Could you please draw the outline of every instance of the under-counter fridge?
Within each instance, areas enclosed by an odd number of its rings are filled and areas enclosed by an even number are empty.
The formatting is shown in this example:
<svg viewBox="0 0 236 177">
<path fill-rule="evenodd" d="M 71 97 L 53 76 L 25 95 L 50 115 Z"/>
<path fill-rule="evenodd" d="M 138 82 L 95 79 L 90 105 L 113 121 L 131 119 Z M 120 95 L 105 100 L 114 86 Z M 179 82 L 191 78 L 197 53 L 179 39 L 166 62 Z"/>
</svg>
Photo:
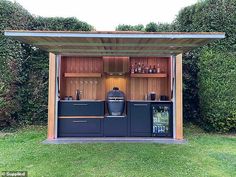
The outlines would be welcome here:
<svg viewBox="0 0 236 177">
<path fill-rule="evenodd" d="M 172 102 L 167 102 L 169 103 L 154 103 L 151 105 L 152 121 L 152 136 L 161 137 L 173 137 L 173 125 Z"/>
</svg>

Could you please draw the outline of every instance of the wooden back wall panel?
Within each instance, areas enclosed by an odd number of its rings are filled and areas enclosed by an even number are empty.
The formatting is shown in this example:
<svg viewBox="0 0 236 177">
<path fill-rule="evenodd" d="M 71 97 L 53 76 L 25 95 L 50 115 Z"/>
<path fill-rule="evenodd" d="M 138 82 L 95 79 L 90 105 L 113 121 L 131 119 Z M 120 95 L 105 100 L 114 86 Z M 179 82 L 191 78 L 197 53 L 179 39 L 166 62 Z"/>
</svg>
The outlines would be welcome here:
<svg viewBox="0 0 236 177">
<path fill-rule="evenodd" d="M 129 93 L 131 101 L 132 100 L 142 100 L 144 99 L 146 94 L 150 92 L 156 92 L 158 100 L 160 96 L 161 95 L 165 95 L 170 97 L 169 82 L 167 81 L 171 78 L 168 77 L 164 78 L 132 78 L 131 76 L 130 81 L 130 88 Z M 133 65 L 136 63 L 138 64 L 139 63 L 150 66 L 151 64 L 152 68 L 155 64 L 156 68 L 159 63 L 160 68 L 160 72 L 169 74 L 169 66 L 168 66 L 170 58 L 152 57 L 138 57 L 134 58 L 134 57 L 130 59 L 130 64 Z"/>
<path fill-rule="evenodd" d="M 76 97 L 76 90 L 78 90 L 82 91 L 81 98 L 82 99 L 97 99 L 104 100 L 104 88 L 103 79 L 101 78 L 94 78 L 92 77 L 86 78 L 72 77 L 74 78 L 69 77 L 65 78 L 63 73 L 102 73 L 103 71 L 103 65 L 102 58 L 100 57 L 76 57 L 71 56 L 67 57 L 62 57 L 61 62 L 61 76 L 60 93 L 63 100 L 66 96 L 72 96 L 74 100 Z"/>
</svg>

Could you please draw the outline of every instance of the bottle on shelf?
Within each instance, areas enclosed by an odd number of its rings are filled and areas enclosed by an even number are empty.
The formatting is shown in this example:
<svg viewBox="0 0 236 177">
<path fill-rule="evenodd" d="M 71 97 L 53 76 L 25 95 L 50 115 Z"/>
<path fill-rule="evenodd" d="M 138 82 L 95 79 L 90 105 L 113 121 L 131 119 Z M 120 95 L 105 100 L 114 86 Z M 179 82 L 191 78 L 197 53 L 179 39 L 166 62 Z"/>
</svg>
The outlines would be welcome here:
<svg viewBox="0 0 236 177">
<path fill-rule="evenodd" d="M 138 73 L 138 68 L 137 63 L 135 63 L 134 68 L 134 73 Z"/>
<path fill-rule="evenodd" d="M 155 65 L 154 64 L 152 71 L 152 73 L 157 73 L 157 70 Z"/>
<path fill-rule="evenodd" d="M 147 63 L 145 66 L 144 73 L 146 73 L 147 74 L 149 69 Z"/>
<path fill-rule="evenodd" d="M 160 65 L 158 63 L 157 68 L 157 73 L 160 73 Z"/>
<path fill-rule="evenodd" d="M 150 73 L 152 73 L 152 68 L 150 64 L 148 71 L 148 73 L 152 74 Z"/>
<path fill-rule="evenodd" d="M 138 66 L 138 73 L 142 73 L 141 63 L 139 63 Z"/>
<path fill-rule="evenodd" d="M 145 72 L 145 67 L 143 63 L 141 69 L 142 71 L 140 72 L 144 74 Z"/>
<path fill-rule="evenodd" d="M 134 70 L 135 69 L 133 64 L 132 63 L 130 71 L 133 75 L 135 73 Z"/>
</svg>

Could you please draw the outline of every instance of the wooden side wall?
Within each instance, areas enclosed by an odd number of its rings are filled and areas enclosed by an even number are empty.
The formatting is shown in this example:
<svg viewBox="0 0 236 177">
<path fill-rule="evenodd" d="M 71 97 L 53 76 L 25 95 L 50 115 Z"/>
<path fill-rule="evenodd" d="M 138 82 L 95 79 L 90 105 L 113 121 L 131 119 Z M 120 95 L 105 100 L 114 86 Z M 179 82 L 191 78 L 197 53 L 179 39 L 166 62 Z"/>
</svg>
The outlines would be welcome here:
<svg viewBox="0 0 236 177">
<path fill-rule="evenodd" d="M 182 91 L 182 54 L 180 54 L 176 56 L 176 111 L 176 120 L 175 125 L 176 135 L 176 139 L 180 140 L 183 139 L 183 108 Z"/>
<path fill-rule="evenodd" d="M 55 137 L 55 129 L 56 111 L 56 75 L 56 55 L 52 53 L 49 53 L 49 79 L 48 104 L 48 139 L 54 139 Z"/>
</svg>

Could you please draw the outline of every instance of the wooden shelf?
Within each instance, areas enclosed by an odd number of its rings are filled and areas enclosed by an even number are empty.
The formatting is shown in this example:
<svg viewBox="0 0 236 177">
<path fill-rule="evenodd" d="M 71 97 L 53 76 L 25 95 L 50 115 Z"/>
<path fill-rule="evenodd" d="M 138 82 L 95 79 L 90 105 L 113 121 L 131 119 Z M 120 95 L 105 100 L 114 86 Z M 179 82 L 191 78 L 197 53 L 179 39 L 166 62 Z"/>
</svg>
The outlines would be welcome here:
<svg viewBox="0 0 236 177">
<path fill-rule="evenodd" d="M 64 77 L 81 77 L 85 78 L 90 77 L 98 77 L 96 78 L 101 77 L 101 73 L 64 73 Z"/>
<path fill-rule="evenodd" d="M 163 78 L 167 77 L 167 74 L 165 73 L 160 73 L 156 74 L 130 74 L 130 77 L 145 78 Z"/>
</svg>

